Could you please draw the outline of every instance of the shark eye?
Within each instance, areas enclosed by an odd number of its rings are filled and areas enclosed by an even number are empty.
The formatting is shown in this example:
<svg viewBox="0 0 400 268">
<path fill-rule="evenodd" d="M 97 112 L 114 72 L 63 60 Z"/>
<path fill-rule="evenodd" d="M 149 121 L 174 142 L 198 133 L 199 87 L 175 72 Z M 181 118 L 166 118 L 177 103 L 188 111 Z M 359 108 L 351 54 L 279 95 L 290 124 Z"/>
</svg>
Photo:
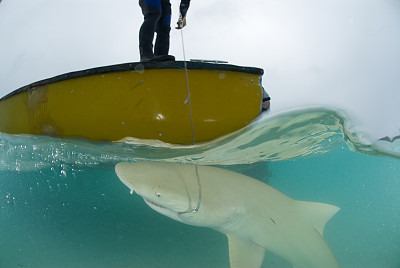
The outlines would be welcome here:
<svg viewBox="0 0 400 268">
<path fill-rule="evenodd" d="M 161 194 L 159 192 L 155 192 L 155 194 L 157 197 L 161 197 Z"/>
</svg>

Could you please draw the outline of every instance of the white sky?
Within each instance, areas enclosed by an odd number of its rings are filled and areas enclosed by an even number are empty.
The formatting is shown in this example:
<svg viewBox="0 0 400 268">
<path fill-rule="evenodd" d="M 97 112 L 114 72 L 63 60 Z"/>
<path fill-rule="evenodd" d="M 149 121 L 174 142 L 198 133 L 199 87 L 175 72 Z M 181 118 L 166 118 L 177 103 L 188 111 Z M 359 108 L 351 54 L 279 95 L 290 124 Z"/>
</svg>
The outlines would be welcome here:
<svg viewBox="0 0 400 268">
<path fill-rule="evenodd" d="M 305 105 L 329 105 L 343 109 L 354 118 L 354 125 L 377 138 L 388 135 L 393 136 L 400 134 L 400 0 L 201 0 L 192 0 L 188 15 L 188 25 L 184 30 L 184 40 L 187 59 L 193 58 L 226 60 L 233 64 L 263 68 L 265 72 L 263 84 L 272 98 L 272 108 L 274 112 Z M 138 31 L 143 19 L 137 0 L 3 0 L 0 5 L 0 97 L 26 84 L 64 73 L 89 68 L 139 60 L 138 45 Z M 180 31 L 171 30 L 171 53 L 179 60 L 183 59 Z M 173 23 L 177 20 L 178 0 L 172 0 L 173 10 Z"/>
</svg>

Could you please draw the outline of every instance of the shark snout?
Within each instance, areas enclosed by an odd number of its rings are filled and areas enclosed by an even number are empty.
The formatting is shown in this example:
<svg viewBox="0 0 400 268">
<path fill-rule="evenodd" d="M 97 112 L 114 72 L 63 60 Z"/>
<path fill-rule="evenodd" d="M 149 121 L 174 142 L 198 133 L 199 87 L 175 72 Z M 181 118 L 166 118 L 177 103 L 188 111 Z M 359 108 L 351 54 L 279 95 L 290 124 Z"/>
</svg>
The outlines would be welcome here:
<svg viewBox="0 0 400 268">
<path fill-rule="evenodd" d="M 115 170 L 116 174 L 123 183 L 131 190 L 132 195 L 133 191 L 137 193 L 136 185 L 137 186 L 138 185 L 137 180 L 141 177 L 139 172 L 140 170 L 141 169 L 137 169 L 135 165 L 128 163 L 120 162 L 122 163 L 119 163 L 115 166 Z"/>
</svg>

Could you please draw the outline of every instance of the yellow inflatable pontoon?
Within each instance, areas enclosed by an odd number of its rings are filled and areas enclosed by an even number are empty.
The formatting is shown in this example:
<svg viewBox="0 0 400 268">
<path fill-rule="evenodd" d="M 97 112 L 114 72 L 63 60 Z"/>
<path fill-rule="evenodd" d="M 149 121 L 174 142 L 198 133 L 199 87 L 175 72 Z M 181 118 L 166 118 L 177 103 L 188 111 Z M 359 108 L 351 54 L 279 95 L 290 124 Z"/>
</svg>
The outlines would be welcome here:
<svg viewBox="0 0 400 268">
<path fill-rule="evenodd" d="M 261 83 L 263 69 L 201 62 L 187 62 L 188 84 L 185 72 L 185 62 L 174 61 L 164 62 L 129 63 L 96 68 L 64 74 L 25 86 L 0 99 L 0 132 L 15 134 L 38 134 L 65 137 L 80 137 L 92 140 L 114 141 L 127 137 L 146 139 L 154 139 L 177 144 L 190 144 L 194 142 L 208 141 L 246 126 L 262 111 L 264 92 Z M 188 87 L 190 94 L 188 98 Z"/>
</svg>

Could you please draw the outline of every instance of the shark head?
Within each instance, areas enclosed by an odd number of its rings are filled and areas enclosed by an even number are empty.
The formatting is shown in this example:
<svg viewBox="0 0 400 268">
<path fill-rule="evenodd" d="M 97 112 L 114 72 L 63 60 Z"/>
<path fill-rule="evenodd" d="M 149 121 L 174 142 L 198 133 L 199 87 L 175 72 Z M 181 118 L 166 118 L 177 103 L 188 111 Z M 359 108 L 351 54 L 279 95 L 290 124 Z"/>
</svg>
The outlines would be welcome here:
<svg viewBox="0 0 400 268">
<path fill-rule="evenodd" d="M 171 164 L 154 162 L 139 162 L 137 163 L 118 163 L 115 168 L 116 174 L 120 179 L 129 189 L 142 197 L 148 206 L 154 210 L 175 220 L 182 222 L 191 212 L 195 212 L 198 201 L 198 187 L 193 175 L 195 170 L 190 166 L 185 167 L 180 165 L 180 169 L 171 168 Z"/>
</svg>

